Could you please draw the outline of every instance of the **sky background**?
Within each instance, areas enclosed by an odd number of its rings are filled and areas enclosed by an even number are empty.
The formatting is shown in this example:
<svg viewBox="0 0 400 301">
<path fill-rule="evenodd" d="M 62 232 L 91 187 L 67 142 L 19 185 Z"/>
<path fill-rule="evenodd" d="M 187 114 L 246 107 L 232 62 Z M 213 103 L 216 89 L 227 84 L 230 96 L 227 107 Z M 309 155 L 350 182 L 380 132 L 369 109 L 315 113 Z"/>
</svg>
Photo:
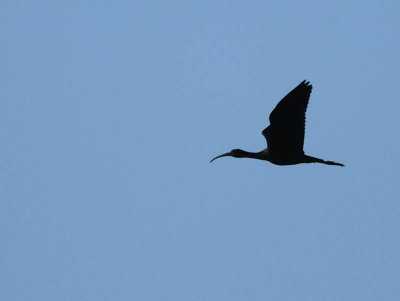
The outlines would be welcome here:
<svg viewBox="0 0 400 301">
<path fill-rule="evenodd" d="M 0 299 L 10 301 L 83 300 L 192 301 L 331 300 L 396 301 L 400 298 L 400 177 L 399 155 L 400 1 L 123 1 L 4 1 L 0 2 L 0 97 Z M 307 115 L 305 147 L 306 154 L 347 164 L 345 168 L 315 164 L 276 166 L 264 161 L 226 158 L 209 163 L 210 158 L 235 148 L 258 152 L 266 146 L 261 132 L 268 123 L 268 115 L 282 97 L 305 78 L 314 84 Z"/>
</svg>

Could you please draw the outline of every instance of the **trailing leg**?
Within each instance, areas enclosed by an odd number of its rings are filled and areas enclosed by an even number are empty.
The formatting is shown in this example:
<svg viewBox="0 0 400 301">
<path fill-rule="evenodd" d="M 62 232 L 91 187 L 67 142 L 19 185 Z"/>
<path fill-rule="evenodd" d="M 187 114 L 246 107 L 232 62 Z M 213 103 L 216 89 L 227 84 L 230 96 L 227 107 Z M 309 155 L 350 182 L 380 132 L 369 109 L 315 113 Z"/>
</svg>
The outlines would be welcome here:
<svg viewBox="0 0 400 301">
<path fill-rule="evenodd" d="M 341 166 L 344 167 L 344 164 L 331 161 L 326 161 L 322 159 L 317 158 L 305 155 L 304 156 L 304 163 L 319 163 L 329 165 Z"/>
</svg>

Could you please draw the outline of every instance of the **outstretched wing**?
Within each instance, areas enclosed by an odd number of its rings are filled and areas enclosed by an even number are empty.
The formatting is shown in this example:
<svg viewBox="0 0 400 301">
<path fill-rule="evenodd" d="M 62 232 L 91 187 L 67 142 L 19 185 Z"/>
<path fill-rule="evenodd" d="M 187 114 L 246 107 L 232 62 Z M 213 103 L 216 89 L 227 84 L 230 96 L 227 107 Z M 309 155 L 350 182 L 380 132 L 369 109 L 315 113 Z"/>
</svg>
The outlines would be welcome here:
<svg viewBox="0 0 400 301">
<path fill-rule="evenodd" d="M 312 88 L 312 86 L 308 81 L 304 80 L 281 100 L 269 116 L 270 124 L 262 133 L 266 139 L 270 151 L 282 154 L 287 154 L 303 152 L 304 137 L 305 129 L 305 115 Z"/>
</svg>

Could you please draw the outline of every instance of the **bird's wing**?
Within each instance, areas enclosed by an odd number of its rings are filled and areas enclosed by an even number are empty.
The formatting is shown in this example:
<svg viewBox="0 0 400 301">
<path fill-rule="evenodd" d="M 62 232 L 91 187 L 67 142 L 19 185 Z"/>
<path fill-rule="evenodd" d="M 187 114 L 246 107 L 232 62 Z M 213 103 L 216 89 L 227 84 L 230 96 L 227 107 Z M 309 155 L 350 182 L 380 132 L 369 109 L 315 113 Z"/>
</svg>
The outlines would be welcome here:
<svg viewBox="0 0 400 301">
<path fill-rule="evenodd" d="M 269 117 L 270 125 L 261 132 L 267 140 L 268 148 L 273 152 L 282 154 L 284 153 L 288 154 L 293 153 L 303 152 L 303 148 L 305 127 L 305 115 L 312 87 L 308 81 L 304 80 L 295 88 L 282 99 L 271 113 Z"/>
</svg>

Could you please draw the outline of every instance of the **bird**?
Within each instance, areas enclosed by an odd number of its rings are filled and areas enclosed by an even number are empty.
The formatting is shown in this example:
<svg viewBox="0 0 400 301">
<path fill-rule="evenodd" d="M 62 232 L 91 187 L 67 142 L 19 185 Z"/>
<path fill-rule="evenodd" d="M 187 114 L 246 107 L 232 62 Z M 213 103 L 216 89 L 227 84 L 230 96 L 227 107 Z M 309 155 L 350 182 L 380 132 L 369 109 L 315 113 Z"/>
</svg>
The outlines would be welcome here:
<svg viewBox="0 0 400 301">
<path fill-rule="evenodd" d="M 306 155 L 303 150 L 305 131 L 306 112 L 310 96 L 312 90 L 312 86 L 309 81 L 304 80 L 284 97 L 279 102 L 269 116 L 270 125 L 265 128 L 262 133 L 266 140 L 267 144 L 267 148 L 259 152 L 250 152 L 239 149 L 234 149 L 228 152 L 213 158 L 210 163 L 219 158 L 230 156 L 237 158 L 250 158 L 268 161 L 276 165 L 293 165 L 303 163 L 319 163 L 329 165 L 344 166 L 344 164 L 331 161 L 327 161 L 322 159 Z"/>
</svg>

